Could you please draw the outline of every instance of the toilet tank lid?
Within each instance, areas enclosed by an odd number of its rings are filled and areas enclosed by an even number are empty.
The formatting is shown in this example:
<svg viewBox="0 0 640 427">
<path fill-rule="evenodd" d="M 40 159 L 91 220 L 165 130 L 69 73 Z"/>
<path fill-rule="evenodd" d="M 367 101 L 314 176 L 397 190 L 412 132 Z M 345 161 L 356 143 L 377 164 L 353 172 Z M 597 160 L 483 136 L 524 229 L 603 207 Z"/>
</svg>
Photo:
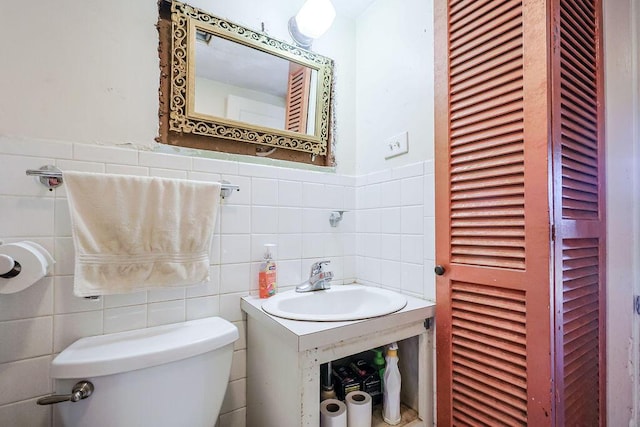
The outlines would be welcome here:
<svg viewBox="0 0 640 427">
<path fill-rule="evenodd" d="M 175 324 L 171 324 L 142 329 L 83 338 L 78 340 L 65 349 L 52 361 L 50 374 L 52 378 L 84 378 L 115 374 L 164 364 L 202 354 L 232 343 L 238 339 L 238 330 L 233 324 L 219 317 L 212 317 Z"/>
</svg>

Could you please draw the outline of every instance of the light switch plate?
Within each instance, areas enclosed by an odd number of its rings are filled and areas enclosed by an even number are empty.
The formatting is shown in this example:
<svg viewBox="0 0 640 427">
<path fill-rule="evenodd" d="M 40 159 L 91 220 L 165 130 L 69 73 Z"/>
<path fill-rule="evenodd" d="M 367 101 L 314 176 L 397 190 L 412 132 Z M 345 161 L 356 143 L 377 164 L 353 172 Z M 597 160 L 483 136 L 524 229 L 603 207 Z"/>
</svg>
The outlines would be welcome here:
<svg viewBox="0 0 640 427">
<path fill-rule="evenodd" d="M 385 141 L 385 160 L 408 152 L 408 132 L 404 132 L 393 137 L 389 138 Z"/>
</svg>

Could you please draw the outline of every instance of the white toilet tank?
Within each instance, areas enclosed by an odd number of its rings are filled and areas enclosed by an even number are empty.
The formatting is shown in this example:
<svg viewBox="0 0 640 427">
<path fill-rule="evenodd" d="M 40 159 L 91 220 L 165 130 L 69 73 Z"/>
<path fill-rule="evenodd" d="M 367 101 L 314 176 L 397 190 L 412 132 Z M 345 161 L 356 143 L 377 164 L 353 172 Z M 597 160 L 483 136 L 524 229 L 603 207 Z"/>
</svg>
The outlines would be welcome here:
<svg viewBox="0 0 640 427">
<path fill-rule="evenodd" d="M 84 338 L 75 342 L 58 355 L 51 364 L 51 376 L 55 381 L 55 389 L 58 394 L 69 394 L 77 381 L 88 380 L 94 385 L 94 391 L 90 396 L 77 402 L 62 402 L 54 405 L 54 422 L 56 427 L 160 427 L 165 426 L 214 427 L 225 393 L 229 377 L 233 352 L 233 342 L 238 339 L 238 331 L 234 325 L 218 316 L 176 324 L 172 324 L 131 331 Z"/>
</svg>

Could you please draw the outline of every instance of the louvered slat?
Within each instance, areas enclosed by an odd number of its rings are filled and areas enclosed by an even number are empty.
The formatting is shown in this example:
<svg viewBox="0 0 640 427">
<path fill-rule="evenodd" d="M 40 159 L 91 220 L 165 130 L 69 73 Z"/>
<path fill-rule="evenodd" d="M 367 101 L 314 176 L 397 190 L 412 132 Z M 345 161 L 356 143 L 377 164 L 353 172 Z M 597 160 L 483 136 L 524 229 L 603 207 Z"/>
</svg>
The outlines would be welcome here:
<svg viewBox="0 0 640 427">
<path fill-rule="evenodd" d="M 452 392 L 454 422 L 469 425 L 527 425 L 527 405 L 526 382 L 527 375 L 526 328 L 525 322 L 526 318 L 525 293 L 521 291 L 468 283 L 453 282 L 451 287 L 452 295 L 452 345 L 453 377 Z"/>
<path fill-rule="evenodd" d="M 502 317 L 495 315 L 495 313 L 489 310 L 482 313 L 467 310 L 465 304 L 459 304 L 454 304 L 457 312 L 464 312 L 464 319 L 471 322 L 481 325 L 491 325 L 491 327 L 499 328 L 503 330 L 516 333 L 521 335 L 525 333 L 523 326 L 519 323 L 520 315 L 517 315 L 512 318 L 507 318 L 503 315 Z"/>
<path fill-rule="evenodd" d="M 490 39 L 501 33 L 509 28 L 509 23 L 518 11 L 510 10 L 517 1 L 511 1 L 505 2 L 493 1 L 484 8 L 475 12 L 457 24 L 450 27 L 450 33 L 452 36 L 450 42 L 450 47 L 454 49 L 458 49 L 457 54 L 475 49 L 485 41 Z M 461 25 L 463 21 L 466 21 L 466 25 Z"/>
<path fill-rule="evenodd" d="M 524 352 L 523 345 L 519 346 L 508 341 L 500 342 L 500 346 L 492 345 L 486 345 L 486 340 L 484 336 L 481 332 L 492 331 L 492 329 L 487 327 L 478 327 L 479 333 L 475 333 L 468 330 L 469 324 L 470 323 L 458 320 L 454 320 L 453 324 L 456 328 L 456 337 L 453 343 L 458 347 L 457 354 L 463 354 L 471 360 L 481 361 L 485 361 L 489 358 L 499 359 L 505 362 L 505 367 L 510 367 L 504 370 L 516 375 L 519 372 L 524 361 L 522 357 Z M 512 339 L 517 338 L 514 334 L 508 335 Z"/>
<path fill-rule="evenodd" d="M 455 375 L 459 379 L 467 378 L 476 383 L 484 385 L 485 387 L 499 390 L 513 402 L 512 406 L 526 408 L 523 404 L 527 399 L 526 388 L 509 387 L 513 385 L 513 384 L 505 382 L 497 378 L 491 378 L 484 372 L 467 368 L 458 364 Z"/>
<path fill-rule="evenodd" d="M 459 150 L 454 150 L 455 159 L 453 160 L 452 164 L 464 164 L 482 159 L 495 159 L 510 154 L 519 153 L 517 145 L 511 144 L 508 136 L 505 138 L 500 138 L 500 141 L 494 141 L 491 143 L 486 143 L 482 141 L 468 144 Z M 517 134 L 512 136 L 517 138 Z M 468 151 L 470 154 L 465 155 Z"/>
<path fill-rule="evenodd" d="M 475 387 L 469 387 L 457 381 L 453 387 L 457 400 L 466 403 L 478 412 L 483 413 L 487 416 L 495 419 L 490 425 L 500 425 L 498 424 L 510 425 L 512 418 L 522 423 L 526 422 L 526 417 L 523 412 L 495 398 L 493 390 L 486 388 L 492 392 L 488 395 L 492 398 L 490 406 L 484 405 L 485 401 L 478 400 L 477 395 L 479 391 L 484 391 L 483 388 Z"/>
<path fill-rule="evenodd" d="M 451 303 L 459 317 L 461 316 L 470 321 L 478 321 L 476 320 L 483 317 L 486 319 L 483 323 L 492 325 L 493 327 L 505 329 L 505 325 L 507 330 L 524 334 L 524 330 L 519 329 L 522 326 L 519 322 L 521 318 L 521 313 L 506 311 L 501 308 L 486 307 L 486 308 L 482 313 L 478 313 L 475 303 L 464 302 L 459 296 L 458 300 Z"/>
<path fill-rule="evenodd" d="M 511 394 L 503 392 L 501 388 L 491 387 L 479 381 L 474 380 L 473 376 L 462 375 L 458 374 L 455 379 L 458 384 L 478 389 L 487 395 L 491 395 L 497 400 L 511 406 L 516 408 L 521 411 L 526 411 L 526 407 L 522 403 L 522 399 L 514 398 Z"/>
</svg>

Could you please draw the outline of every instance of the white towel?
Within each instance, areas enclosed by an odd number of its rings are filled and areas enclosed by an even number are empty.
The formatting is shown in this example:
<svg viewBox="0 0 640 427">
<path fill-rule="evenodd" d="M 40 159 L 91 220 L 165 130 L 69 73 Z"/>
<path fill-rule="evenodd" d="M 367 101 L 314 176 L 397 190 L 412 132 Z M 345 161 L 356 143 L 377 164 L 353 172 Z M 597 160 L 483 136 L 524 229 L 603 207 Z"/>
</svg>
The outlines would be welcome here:
<svg viewBox="0 0 640 427">
<path fill-rule="evenodd" d="M 63 172 L 63 178 L 67 191 L 75 253 L 74 293 L 78 296 L 90 296 L 125 293 L 161 287 L 186 286 L 203 282 L 209 279 L 210 249 L 219 201 L 221 185 L 217 183 L 135 176 L 74 172 Z"/>
</svg>

